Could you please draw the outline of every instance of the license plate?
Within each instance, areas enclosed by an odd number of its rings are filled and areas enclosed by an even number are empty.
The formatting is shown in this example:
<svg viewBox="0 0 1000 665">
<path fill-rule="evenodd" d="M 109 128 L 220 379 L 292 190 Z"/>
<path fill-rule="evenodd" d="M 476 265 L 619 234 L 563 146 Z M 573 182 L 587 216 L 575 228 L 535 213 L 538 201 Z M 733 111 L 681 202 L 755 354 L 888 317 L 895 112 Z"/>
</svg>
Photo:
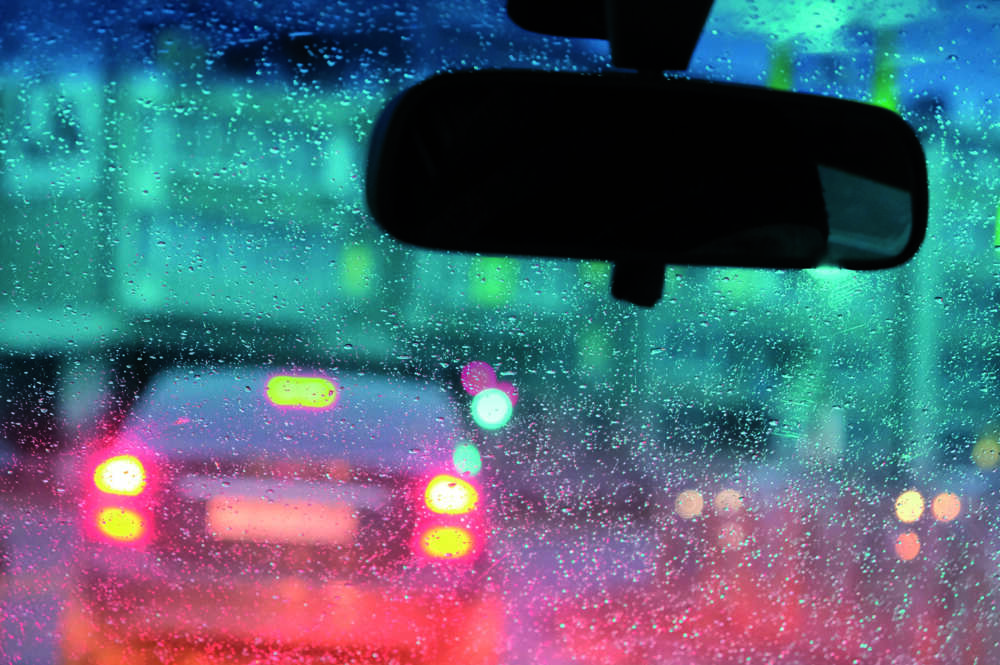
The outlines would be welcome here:
<svg viewBox="0 0 1000 665">
<path fill-rule="evenodd" d="M 207 503 L 206 528 L 209 536 L 217 540 L 322 545 L 351 543 L 357 530 L 357 516 L 351 506 L 343 502 L 326 503 L 309 500 L 279 499 L 270 500 L 266 498 L 234 495 L 212 496 Z"/>
</svg>

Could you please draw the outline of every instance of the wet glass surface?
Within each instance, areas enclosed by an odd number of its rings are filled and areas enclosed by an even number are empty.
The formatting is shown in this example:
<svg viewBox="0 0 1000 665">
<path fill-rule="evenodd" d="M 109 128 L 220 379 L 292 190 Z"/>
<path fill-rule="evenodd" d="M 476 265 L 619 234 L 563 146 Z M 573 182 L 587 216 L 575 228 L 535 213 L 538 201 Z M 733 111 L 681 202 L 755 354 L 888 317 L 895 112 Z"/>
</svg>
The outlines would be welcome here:
<svg viewBox="0 0 1000 665">
<path fill-rule="evenodd" d="M 20 663 L 160 663 L 451 662 L 478 663 L 986 663 L 995 661 L 998 512 L 996 137 L 993 67 L 1000 16 L 990 4 L 716 2 L 689 75 L 871 101 L 898 111 L 916 130 L 927 153 L 932 210 L 926 244 L 911 264 L 878 274 L 825 270 L 795 272 L 668 267 L 663 301 L 649 311 L 610 299 L 608 264 L 441 254 L 404 247 L 379 232 L 362 203 L 364 161 L 371 124 L 392 94 L 436 72 L 492 65 L 567 71 L 605 71 L 606 45 L 532 35 L 509 25 L 496 3 L 218 3 L 7 2 L 0 10 L 0 510 L 0 661 Z"/>
</svg>

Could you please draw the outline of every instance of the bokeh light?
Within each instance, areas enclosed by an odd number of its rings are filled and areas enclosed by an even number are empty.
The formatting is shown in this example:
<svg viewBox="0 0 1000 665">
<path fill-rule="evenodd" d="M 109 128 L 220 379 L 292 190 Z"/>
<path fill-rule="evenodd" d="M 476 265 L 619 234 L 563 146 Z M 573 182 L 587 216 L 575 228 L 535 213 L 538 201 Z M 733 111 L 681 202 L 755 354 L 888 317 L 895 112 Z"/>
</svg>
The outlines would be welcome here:
<svg viewBox="0 0 1000 665">
<path fill-rule="evenodd" d="M 337 388 L 331 380 L 322 377 L 278 375 L 269 379 L 266 388 L 267 397 L 272 404 L 279 406 L 301 407 L 318 409 L 334 406 L 339 396 Z"/>
<path fill-rule="evenodd" d="M 364 244 L 359 244 L 344 248 L 340 261 L 342 267 L 341 284 L 345 293 L 351 296 L 363 296 L 370 293 L 376 281 L 378 270 L 376 255 L 372 248 Z"/>
<path fill-rule="evenodd" d="M 716 494 L 713 501 L 713 505 L 717 511 L 724 514 L 728 513 L 730 514 L 738 512 L 743 508 L 743 500 L 739 493 L 733 489 L 724 489 Z"/>
<path fill-rule="evenodd" d="M 494 368 L 488 363 L 483 361 L 473 361 L 466 364 L 461 371 L 461 382 L 464 390 L 471 395 L 476 395 L 488 388 L 496 387 L 496 376 Z"/>
<path fill-rule="evenodd" d="M 475 488 L 467 482 L 454 476 L 443 474 L 434 477 L 428 484 L 424 494 L 426 504 L 431 511 L 444 514 L 463 514 L 474 510 L 477 506 L 479 495 Z"/>
<path fill-rule="evenodd" d="M 420 538 L 421 549 L 430 557 L 439 559 L 463 557 L 472 551 L 474 543 L 474 536 L 467 530 L 461 527 L 445 526 L 436 526 L 425 531 Z"/>
<path fill-rule="evenodd" d="M 921 547 L 919 538 L 916 533 L 912 531 L 908 531 L 899 535 L 896 540 L 894 548 L 896 553 L 899 558 L 905 561 L 913 560 L 919 553 Z"/>
<path fill-rule="evenodd" d="M 675 512 L 682 518 L 687 519 L 691 519 L 702 514 L 704 507 L 704 499 L 701 493 L 696 490 L 683 490 L 677 497 L 675 501 Z"/>
<path fill-rule="evenodd" d="M 949 522 L 955 519 L 961 511 L 961 501 L 956 494 L 949 492 L 942 492 L 935 496 L 932 502 L 932 513 L 937 521 L 944 522 Z"/>
<path fill-rule="evenodd" d="M 139 459 L 132 455 L 119 455 L 107 459 L 97 466 L 94 475 L 95 486 L 101 491 L 110 494 L 133 496 L 140 494 L 145 488 L 147 480 L 144 467 Z"/>
<path fill-rule="evenodd" d="M 517 388 L 510 382 L 500 382 L 495 387 L 505 393 L 511 401 L 512 406 L 516 406 L 519 394 Z"/>
<path fill-rule="evenodd" d="M 472 400 L 471 409 L 472 416 L 477 425 L 486 430 L 495 430 L 503 427 L 510 421 L 513 411 L 513 406 L 510 399 L 505 392 L 497 388 L 488 388 L 478 393 Z"/>
<path fill-rule="evenodd" d="M 134 541 L 141 537 L 145 529 L 142 518 L 134 511 L 122 508 L 105 508 L 98 513 L 97 522 L 98 529 L 103 533 L 116 540 L 126 542 Z"/>
<path fill-rule="evenodd" d="M 997 467 L 1000 462 L 1000 443 L 993 436 L 984 436 L 979 439 L 973 447 L 972 454 L 972 460 L 981 470 L 991 470 Z"/>
<path fill-rule="evenodd" d="M 913 523 L 920 519 L 923 513 L 925 506 L 924 497 L 916 490 L 908 490 L 899 495 L 895 504 L 895 512 L 898 519 L 904 523 Z"/>
<path fill-rule="evenodd" d="M 482 461 L 480 453 L 478 449 L 474 444 L 468 443 L 460 443 L 455 447 L 452 457 L 453 465 L 457 472 L 474 476 L 478 475 L 482 468 Z"/>
</svg>

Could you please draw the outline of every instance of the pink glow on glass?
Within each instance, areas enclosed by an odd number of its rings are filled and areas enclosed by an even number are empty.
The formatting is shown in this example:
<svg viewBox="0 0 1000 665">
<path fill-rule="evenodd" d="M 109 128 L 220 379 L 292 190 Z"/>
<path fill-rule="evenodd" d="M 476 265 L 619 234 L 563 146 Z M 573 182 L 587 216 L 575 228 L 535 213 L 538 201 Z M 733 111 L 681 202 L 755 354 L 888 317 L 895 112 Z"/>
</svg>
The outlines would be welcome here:
<svg viewBox="0 0 1000 665">
<path fill-rule="evenodd" d="M 516 406 L 518 399 L 518 390 L 511 382 L 499 382 L 495 387 L 501 390 L 509 397 L 512 406 Z"/>
<path fill-rule="evenodd" d="M 496 374 L 494 368 L 488 363 L 481 361 L 472 361 L 464 366 L 461 373 L 461 380 L 464 390 L 471 395 L 475 395 L 485 389 L 492 387 L 496 385 Z"/>
</svg>

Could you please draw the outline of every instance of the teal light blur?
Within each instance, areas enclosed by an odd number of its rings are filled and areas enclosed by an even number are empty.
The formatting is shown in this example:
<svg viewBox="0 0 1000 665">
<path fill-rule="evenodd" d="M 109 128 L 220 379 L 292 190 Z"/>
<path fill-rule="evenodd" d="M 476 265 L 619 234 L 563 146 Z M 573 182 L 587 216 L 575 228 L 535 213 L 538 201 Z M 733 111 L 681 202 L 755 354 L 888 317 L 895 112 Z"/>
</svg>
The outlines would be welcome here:
<svg viewBox="0 0 1000 665">
<path fill-rule="evenodd" d="M 486 430 L 493 430 L 500 429 L 508 423 L 512 416 L 513 408 L 510 398 L 504 391 L 497 388 L 488 388 L 478 393 L 472 400 L 471 409 L 472 416 L 477 425 Z"/>
<path fill-rule="evenodd" d="M 478 475 L 482 468 L 482 462 L 480 453 L 478 449 L 474 444 L 468 443 L 461 443 L 455 447 L 453 454 L 453 464 L 455 468 L 459 473 L 474 476 Z"/>
</svg>

